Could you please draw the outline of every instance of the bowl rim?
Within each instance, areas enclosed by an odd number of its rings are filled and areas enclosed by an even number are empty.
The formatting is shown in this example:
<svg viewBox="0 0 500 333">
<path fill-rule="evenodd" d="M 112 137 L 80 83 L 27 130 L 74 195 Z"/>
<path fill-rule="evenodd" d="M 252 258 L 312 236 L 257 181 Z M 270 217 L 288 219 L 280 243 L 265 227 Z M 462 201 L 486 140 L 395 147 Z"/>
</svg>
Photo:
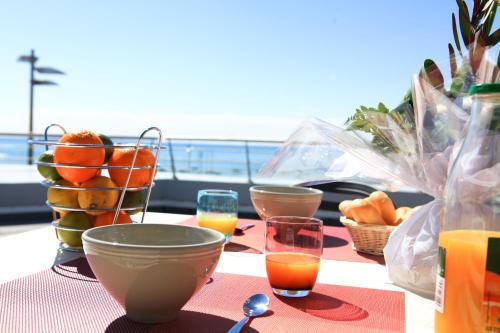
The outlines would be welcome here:
<svg viewBox="0 0 500 333">
<path fill-rule="evenodd" d="M 178 224 L 150 223 L 134 223 L 130 224 L 118 224 L 95 227 L 84 231 L 81 237 L 85 246 L 85 242 L 98 245 L 109 246 L 116 248 L 143 249 L 159 250 L 160 249 L 185 249 L 194 248 L 192 249 L 207 247 L 220 243 L 223 245 L 225 241 L 225 237 L 224 234 L 216 230 L 194 226 L 189 226 Z M 217 239 L 208 242 L 192 244 L 178 245 L 147 245 L 127 244 L 100 240 L 87 235 L 96 229 L 119 228 L 129 228 L 134 225 L 164 226 L 171 227 L 177 227 L 183 229 L 194 229 L 198 230 L 202 229 L 217 236 Z"/>
<path fill-rule="evenodd" d="M 249 188 L 251 193 L 253 192 L 265 194 L 284 195 L 294 196 L 301 195 L 311 196 L 322 195 L 323 191 L 311 187 L 307 187 L 292 185 L 254 185 Z M 266 188 L 284 188 L 282 189 L 291 188 L 305 190 L 303 193 L 277 192 L 279 191 L 266 190 Z"/>
</svg>

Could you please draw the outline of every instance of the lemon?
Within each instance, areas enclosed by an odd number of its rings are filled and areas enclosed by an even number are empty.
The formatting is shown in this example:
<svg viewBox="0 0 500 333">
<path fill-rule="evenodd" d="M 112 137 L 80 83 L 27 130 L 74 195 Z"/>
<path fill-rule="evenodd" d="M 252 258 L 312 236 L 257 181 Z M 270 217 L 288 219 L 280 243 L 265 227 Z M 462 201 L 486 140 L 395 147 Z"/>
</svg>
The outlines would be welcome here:
<svg viewBox="0 0 500 333">
<path fill-rule="evenodd" d="M 68 227 L 72 227 L 84 230 L 92 228 L 92 218 L 88 215 L 83 212 L 67 212 L 59 221 L 60 226 Z M 59 240 L 68 245 L 72 247 L 81 247 L 82 243 L 81 239 L 82 231 L 75 231 L 63 230 L 57 229 L 57 232 Z"/>
<path fill-rule="evenodd" d="M 119 198 L 119 191 L 115 189 L 103 189 L 101 190 L 83 190 L 78 192 L 78 200 L 79 206 L 83 209 L 89 209 L 88 214 L 93 215 L 98 215 L 106 212 L 97 210 L 101 209 L 107 209 L 114 208 Z M 111 188 L 116 187 L 115 183 L 108 177 L 102 176 L 97 176 L 81 184 L 82 187 L 87 188 L 99 187 L 104 188 Z"/>
<path fill-rule="evenodd" d="M 49 180 L 55 181 L 58 180 L 62 178 L 57 171 L 55 167 L 43 165 L 38 164 L 37 168 L 41 176 Z M 45 151 L 40 154 L 38 158 L 39 163 L 40 162 L 53 163 L 54 161 L 54 157 L 53 152 L 54 151 L 50 150 L 49 151 Z"/>
<path fill-rule="evenodd" d="M 79 190 L 63 189 L 55 187 L 50 187 L 47 191 L 47 198 L 48 202 L 54 205 L 63 207 L 68 208 L 79 208 L 78 198 L 78 194 Z M 69 186 L 75 186 L 74 184 L 66 180 L 62 179 L 55 182 L 54 185 Z M 53 209 L 56 211 L 60 212 L 64 211 L 64 209 Z"/>
</svg>

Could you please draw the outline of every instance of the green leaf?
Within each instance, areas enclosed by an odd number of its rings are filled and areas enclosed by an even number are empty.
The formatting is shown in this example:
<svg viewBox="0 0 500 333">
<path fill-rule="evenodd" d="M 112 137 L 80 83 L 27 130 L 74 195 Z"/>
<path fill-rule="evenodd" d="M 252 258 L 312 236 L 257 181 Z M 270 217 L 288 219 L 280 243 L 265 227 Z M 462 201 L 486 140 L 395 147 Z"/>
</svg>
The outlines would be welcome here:
<svg viewBox="0 0 500 333">
<path fill-rule="evenodd" d="M 468 48 L 469 44 L 473 42 L 474 34 L 474 30 L 470 22 L 470 19 L 468 9 L 466 3 L 462 0 L 457 0 L 457 2 L 459 9 L 459 22 L 462 39 L 467 48 Z"/>
<path fill-rule="evenodd" d="M 481 8 L 480 8 L 483 2 L 480 0 L 474 0 L 472 15 L 474 21 L 475 16 L 476 18 L 478 14 L 479 13 L 481 12 Z"/>
<path fill-rule="evenodd" d="M 466 93 L 467 85 L 467 80 L 471 70 L 469 63 L 465 60 L 460 67 L 457 70 L 451 84 L 450 88 L 450 92 L 453 97 L 461 96 L 462 95 Z"/>
<path fill-rule="evenodd" d="M 457 64 L 455 56 L 455 52 L 453 47 L 450 42 L 449 44 L 448 42 L 448 46 L 450 61 L 450 67 L 452 79 L 454 77 L 457 69 Z"/>
<path fill-rule="evenodd" d="M 487 35 L 488 34 L 489 34 L 493 25 L 496 14 L 497 9 L 497 5 L 493 2 L 491 2 L 487 8 L 487 13 L 486 13 L 482 31 Z"/>
<path fill-rule="evenodd" d="M 443 88 L 444 84 L 444 79 L 442 74 L 440 70 L 433 60 L 427 58 L 424 62 L 423 71 L 421 71 L 421 76 L 422 76 L 434 87 L 438 89 L 439 89 Z"/>
<path fill-rule="evenodd" d="M 474 0 L 473 10 L 471 16 L 471 22 L 472 26 L 476 28 L 481 21 L 483 17 L 484 13 L 484 8 L 487 3 L 488 0 Z"/>
<path fill-rule="evenodd" d="M 378 105 L 378 111 L 384 113 L 389 113 L 389 109 L 381 102 Z"/>
<path fill-rule="evenodd" d="M 371 135 L 371 145 L 374 149 L 383 153 L 396 152 L 399 150 L 398 149 L 385 134 L 385 132 L 372 123 L 372 113 L 384 113 L 391 117 L 396 124 L 403 130 L 412 133 L 414 132 L 415 128 L 414 112 L 411 104 L 407 102 L 402 102 L 399 106 L 391 111 L 382 103 L 379 103 L 376 108 L 363 106 L 358 107 L 353 116 L 349 117 L 345 123 L 347 130 L 356 131 L 361 131 Z"/>
<path fill-rule="evenodd" d="M 412 98 L 412 94 L 411 89 L 408 89 L 403 98 L 402 104 L 403 103 L 405 102 L 411 105 L 413 104 Z"/>
<path fill-rule="evenodd" d="M 500 40 L 500 29 L 499 27 L 496 31 L 491 34 L 488 38 L 488 45 L 491 46 L 495 46 Z"/>
<path fill-rule="evenodd" d="M 461 56 L 463 57 L 462 53 L 459 39 L 457 29 L 455 15 L 456 14 L 452 13 L 452 24 L 453 34 L 455 42 L 455 44 L 460 55 Z"/>
</svg>

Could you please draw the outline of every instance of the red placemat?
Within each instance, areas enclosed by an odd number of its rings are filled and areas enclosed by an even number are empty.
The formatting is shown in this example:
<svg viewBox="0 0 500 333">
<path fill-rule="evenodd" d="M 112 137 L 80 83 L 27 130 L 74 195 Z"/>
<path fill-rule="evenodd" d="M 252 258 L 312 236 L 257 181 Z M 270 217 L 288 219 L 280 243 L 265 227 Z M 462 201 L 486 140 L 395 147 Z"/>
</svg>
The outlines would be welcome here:
<svg viewBox="0 0 500 333">
<path fill-rule="evenodd" d="M 112 299 L 95 279 L 86 259 L 79 259 L 29 276 L 0 285 L 0 332 L 137 332 L 225 332 L 243 317 L 241 307 L 245 299 L 252 294 L 262 292 L 267 293 L 271 299 L 270 310 L 266 316 L 253 319 L 243 332 L 380 332 L 404 332 L 405 328 L 404 293 L 399 292 L 331 285 L 317 285 L 311 295 L 303 299 L 287 299 L 274 296 L 265 278 L 219 273 L 215 274 L 212 281 L 206 285 L 189 301 L 175 320 L 169 323 L 154 325 L 138 324 L 127 319 L 122 308 Z"/>
<path fill-rule="evenodd" d="M 352 240 L 346 227 L 324 226 L 324 243 L 323 258 L 331 260 L 345 261 L 367 263 L 372 263 L 385 264 L 384 257 L 361 253 L 352 249 Z M 255 224 L 255 227 L 247 230 L 241 235 L 235 234 L 232 238 L 230 243 L 225 246 L 226 251 L 257 253 L 261 253 L 264 251 L 265 235 L 265 224 L 262 220 L 239 219 L 237 225 L 240 227 L 246 224 Z M 197 225 L 196 217 L 194 216 L 179 224 L 188 225 Z"/>
</svg>

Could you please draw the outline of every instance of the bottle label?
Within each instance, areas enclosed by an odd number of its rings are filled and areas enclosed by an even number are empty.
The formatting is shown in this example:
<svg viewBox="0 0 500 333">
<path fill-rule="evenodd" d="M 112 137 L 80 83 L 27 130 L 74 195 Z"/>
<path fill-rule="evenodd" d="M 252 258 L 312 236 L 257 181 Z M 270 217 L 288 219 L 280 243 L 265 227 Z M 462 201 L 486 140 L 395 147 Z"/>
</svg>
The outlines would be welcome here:
<svg viewBox="0 0 500 333">
<path fill-rule="evenodd" d="M 482 306 L 482 311 L 483 332 L 500 332 L 500 238 L 488 238 L 488 243 L 486 261 L 486 267 L 484 285 L 484 290 Z"/>
<path fill-rule="evenodd" d="M 436 281 L 435 296 L 435 309 L 442 314 L 444 313 L 444 307 L 445 285 L 445 273 L 446 253 L 446 249 L 442 247 L 439 247 L 438 256 L 438 264 Z"/>
</svg>

